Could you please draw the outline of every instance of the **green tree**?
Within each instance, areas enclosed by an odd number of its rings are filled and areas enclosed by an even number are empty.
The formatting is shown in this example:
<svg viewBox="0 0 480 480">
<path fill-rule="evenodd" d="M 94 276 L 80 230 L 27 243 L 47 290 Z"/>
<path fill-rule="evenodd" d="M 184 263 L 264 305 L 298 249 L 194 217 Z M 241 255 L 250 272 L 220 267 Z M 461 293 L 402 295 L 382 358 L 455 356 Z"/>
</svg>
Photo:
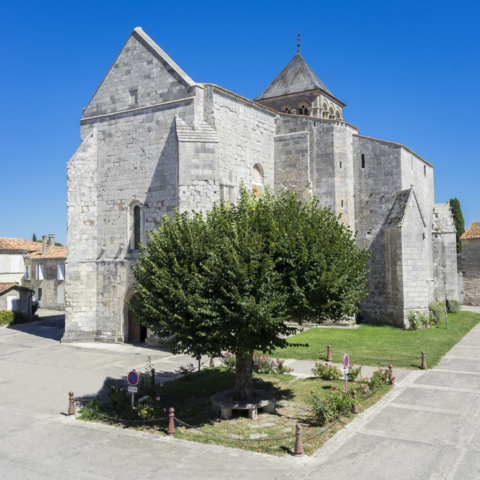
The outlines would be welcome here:
<svg viewBox="0 0 480 480">
<path fill-rule="evenodd" d="M 367 296 L 366 281 L 368 254 L 355 246 L 354 236 L 328 208 L 320 208 L 316 200 L 304 204 L 292 193 L 283 192 L 277 199 L 269 191 L 257 201 L 243 188 L 237 205 L 221 203 L 205 214 L 197 212 L 175 213 L 172 219 L 166 215 L 158 230 L 148 233 L 148 252 L 143 245 L 134 270 L 136 281 L 136 301 L 130 305 L 138 321 L 162 338 L 173 336 L 171 343 L 173 353 L 184 352 L 195 356 L 203 354 L 220 356 L 222 351 L 230 351 L 236 354 L 235 392 L 237 399 L 245 399 L 251 396 L 253 356 L 255 350 L 269 351 L 288 344 L 285 337 L 294 331 L 285 322 L 291 319 L 321 323 L 328 319 L 336 321 L 358 312 L 357 303 Z"/>
<path fill-rule="evenodd" d="M 32 241 L 36 242 L 37 240 L 35 233 L 34 232 L 32 239 Z"/>
<path fill-rule="evenodd" d="M 450 200 L 450 205 L 452 212 L 455 224 L 456 230 L 456 235 L 457 253 L 461 253 L 462 249 L 460 238 L 465 231 L 465 223 L 460 203 L 460 201 L 456 198 Z"/>
</svg>

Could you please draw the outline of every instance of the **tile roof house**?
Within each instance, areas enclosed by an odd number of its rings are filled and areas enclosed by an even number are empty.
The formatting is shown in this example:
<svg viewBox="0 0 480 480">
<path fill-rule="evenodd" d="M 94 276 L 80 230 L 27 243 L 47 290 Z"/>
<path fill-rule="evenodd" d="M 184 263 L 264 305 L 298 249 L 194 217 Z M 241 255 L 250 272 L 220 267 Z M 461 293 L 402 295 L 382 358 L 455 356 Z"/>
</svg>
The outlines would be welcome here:
<svg viewBox="0 0 480 480">
<path fill-rule="evenodd" d="M 34 293 L 31 289 L 13 282 L 0 282 L 0 310 L 20 311 L 29 317 L 32 315 L 32 298 Z"/>
<path fill-rule="evenodd" d="M 25 279 L 22 283 L 35 291 L 35 299 L 40 303 L 40 308 L 44 308 L 54 310 L 65 310 L 65 266 L 67 255 L 67 246 L 55 246 L 55 236 L 51 234 L 48 243 L 45 235 L 40 249 L 29 253 L 24 257 L 26 272 Z"/>
<path fill-rule="evenodd" d="M 462 251 L 458 256 L 458 262 L 459 270 L 462 274 L 463 288 L 463 303 L 467 305 L 480 305 L 480 222 L 473 222 L 470 226 L 463 234 L 460 238 L 462 247 Z"/>
<path fill-rule="evenodd" d="M 36 242 L 17 238 L 0 237 L 0 282 L 12 282 L 21 283 L 23 279 L 25 271 L 24 256 L 30 253 L 33 253 L 42 249 L 42 245 Z"/>
</svg>

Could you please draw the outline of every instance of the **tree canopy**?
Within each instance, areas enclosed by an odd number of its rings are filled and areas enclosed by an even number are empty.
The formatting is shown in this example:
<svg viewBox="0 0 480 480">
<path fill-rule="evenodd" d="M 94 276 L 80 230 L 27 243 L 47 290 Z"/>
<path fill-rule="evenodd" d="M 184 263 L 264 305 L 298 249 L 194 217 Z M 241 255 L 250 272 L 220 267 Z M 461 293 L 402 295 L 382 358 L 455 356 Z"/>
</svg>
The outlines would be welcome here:
<svg viewBox="0 0 480 480">
<path fill-rule="evenodd" d="M 452 212 L 455 224 L 456 230 L 456 237 L 457 253 L 461 253 L 462 249 L 460 238 L 465 231 L 465 223 L 460 203 L 460 201 L 456 198 L 450 200 L 450 205 Z"/>
<path fill-rule="evenodd" d="M 158 229 L 148 234 L 148 250 L 141 245 L 140 258 L 134 268 L 137 302 L 131 305 L 137 320 L 162 338 L 173 336 L 171 343 L 173 351 L 197 355 L 206 354 L 216 356 L 227 350 L 237 355 L 236 391 L 241 392 L 252 373 L 247 371 L 254 351 L 259 350 L 267 352 L 287 344 L 285 337 L 293 331 L 285 322 L 293 319 L 301 323 L 305 321 L 320 323 L 328 319 L 336 321 L 358 312 L 357 303 L 367 296 L 366 281 L 368 254 L 356 247 L 353 233 L 345 227 L 330 209 L 319 207 L 317 199 L 306 203 L 298 200 L 294 193 L 282 192 L 276 200 L 269 190 L 257 200 L 243 188 L 237 205 L 221 203 L 205 214 L 198 212 L 175 213 L 172 219 L 166 216 Z M 243 370 L 247 377 L 237 383 Z"/>
</svg>

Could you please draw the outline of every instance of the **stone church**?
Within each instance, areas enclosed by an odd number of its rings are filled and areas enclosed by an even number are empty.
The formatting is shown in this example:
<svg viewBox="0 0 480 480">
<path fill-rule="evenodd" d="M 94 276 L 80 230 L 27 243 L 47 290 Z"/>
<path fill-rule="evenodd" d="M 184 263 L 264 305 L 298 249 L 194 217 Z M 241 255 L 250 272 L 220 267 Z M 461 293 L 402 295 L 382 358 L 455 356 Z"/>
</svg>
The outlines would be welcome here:
<svg viewBox="0 0 480 480">
<path fill-rule="evenodd" d="M 344 120 L 344 103 L 331 92 L 298 52 L 265 90 L 253 101 L 214 84 L 194 82 L 141 28 L 135 28 L 83 112 L 80 122 L 81 144 L 68 163 L 68 255 L 66 271 L 66 329 L 63 341 L 139 342 L 150 335 L 132 317 L 125 303 L 135 296 L 133 266 L 138 254 L 139 243 L 146 240 L 146 231 L 157 228 L 164 214 L 171 214 L 174 210 L 209 209 L 219 200 L 236 201 L 241 182 L 260 193 L 266 187 L 295 190 L 302 200 L 317 197 L 322 205 L 330 206 L 357 235 L 357 245 L 371 252 L 368 281 L 369 297 L 360 305 L 362 321 L 403 327 L 409 310 L 425 310 L 433 298 L 457 298 L 457 272 L 454 225 L 449 204 L 435 204 L 433 165 L 403 145 L 360 135 L 358 129 Z"/>
</svg>

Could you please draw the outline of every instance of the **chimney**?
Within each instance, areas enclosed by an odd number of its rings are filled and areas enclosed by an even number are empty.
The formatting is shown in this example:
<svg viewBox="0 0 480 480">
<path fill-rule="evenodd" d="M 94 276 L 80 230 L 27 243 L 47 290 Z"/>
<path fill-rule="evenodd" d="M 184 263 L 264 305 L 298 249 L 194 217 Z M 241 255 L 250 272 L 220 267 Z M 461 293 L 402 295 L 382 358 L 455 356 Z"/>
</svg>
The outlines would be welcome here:
<svg viewBox="0 0 480 480">
<path fill-rule="evenodd" d="M 54 247 L 55 245 L 55 234 L 49 234 L 49 245 L 47 246 L 51 247 Z"/>
<path fill-rule="evenodd" d="M 42 255 L 45 255 L 47 252 L 47 237 L 48 236 L 44 235 L 42 237 Z"/>
</svg>

